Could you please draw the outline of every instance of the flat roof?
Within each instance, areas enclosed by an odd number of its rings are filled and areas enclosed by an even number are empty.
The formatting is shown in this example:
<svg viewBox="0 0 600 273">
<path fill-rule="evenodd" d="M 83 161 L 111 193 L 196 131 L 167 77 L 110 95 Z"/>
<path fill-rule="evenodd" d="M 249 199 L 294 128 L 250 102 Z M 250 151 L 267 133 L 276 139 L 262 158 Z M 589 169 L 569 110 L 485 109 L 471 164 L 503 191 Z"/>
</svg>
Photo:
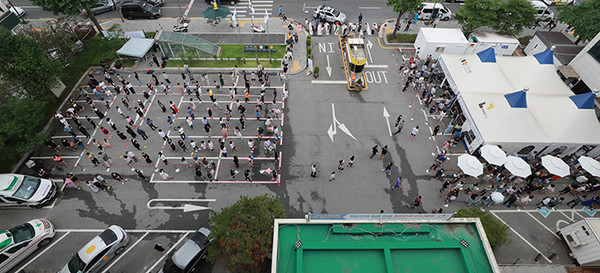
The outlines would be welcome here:
<svg viewBox="0 0 600 273">
<path fill-rule="evenodd" d="M 475 272 L 479 273 L 492 272 L 500 272 L 482 227 L 478 219 L 457 218 L 444 221 L 408 221 L 404 222 L 384 221 L 337 221 L 294 219 L 276 219 L 275 223 L 272 272 L 290 273 L 371 272 Z"/>
<path fill-rule="evenodd" d="M 464 44 L 469 44 L 468 40 L 465 37 L 463 33 L 460 29 L 456 28 L 420 28 L 419 32 L 423 34 L 425 38 L 428 42 L 453 43 Z"/>
</svg>

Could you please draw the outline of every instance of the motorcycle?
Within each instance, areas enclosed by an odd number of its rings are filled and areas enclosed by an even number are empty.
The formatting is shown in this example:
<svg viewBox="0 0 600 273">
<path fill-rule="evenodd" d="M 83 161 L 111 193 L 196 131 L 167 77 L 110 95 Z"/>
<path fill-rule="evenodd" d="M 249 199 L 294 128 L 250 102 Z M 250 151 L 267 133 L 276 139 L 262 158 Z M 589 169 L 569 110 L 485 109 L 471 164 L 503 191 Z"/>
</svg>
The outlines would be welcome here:
<svg viewBox="0 0 600 273">
<path fill-rule="evenodd" d="M 251 27 L 254 32 L 263 33 L 267 32 L 266 31 L 262 26 L 263 25 L 253 25 L 252 23 Z"/>
</svg>

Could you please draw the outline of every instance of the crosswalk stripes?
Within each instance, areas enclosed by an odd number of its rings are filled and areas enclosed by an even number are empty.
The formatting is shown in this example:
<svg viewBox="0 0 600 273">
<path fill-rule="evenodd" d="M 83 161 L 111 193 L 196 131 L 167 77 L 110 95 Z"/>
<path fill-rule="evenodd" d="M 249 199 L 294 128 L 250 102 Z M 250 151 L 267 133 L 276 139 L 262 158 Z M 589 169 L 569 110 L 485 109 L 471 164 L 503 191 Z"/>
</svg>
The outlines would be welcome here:
<svg viewBox="0 0 600 273">
<path fill-rule="evenodd" d="M 265 9 L 271 18 L 274 14 L 273 7 L 273 0 L 255 0 L 251 2 L 255 10 L 254 19 L 256 20 L 260 20 L 264 17 Z M 237 18 L 242 20 L 246 19 L 250 19 L 252 16 L 251 12 L 248 6 L 248 0 L 242 0 L 234 6 L 230 8 L 233 13 L 234 8 L 237 12 Z M 275 14 L 279 14 L 277 9 Z"/>
</svg>

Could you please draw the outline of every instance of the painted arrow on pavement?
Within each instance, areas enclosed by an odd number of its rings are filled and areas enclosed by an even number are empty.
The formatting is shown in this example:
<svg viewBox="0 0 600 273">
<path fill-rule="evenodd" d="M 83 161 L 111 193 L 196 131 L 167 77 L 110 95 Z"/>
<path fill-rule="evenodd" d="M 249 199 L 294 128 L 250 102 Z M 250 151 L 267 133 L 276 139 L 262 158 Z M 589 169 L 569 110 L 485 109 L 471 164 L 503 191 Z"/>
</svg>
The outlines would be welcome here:
<svg viewBox="0 0 600 273">
<path fill-rule="evenodd" d="M 385 106 L 384 107 L 383 112 L 383 116 L 386 120 L 387 127 L 389 132 L 389 135 L 392 136 L 392 132 L 391 127 L 389 121 L 390 114 L 388 112 Z"/>
<path fill-rule="evenodd" d="M 337 134 L 337 129 L 339 126 L 339 129 L 355 140 L 357 140 L 352 134 L 346 126 L 338 121 L 335 115 L 335 110 L 334 103 L 332 103 L 333 122 L 330 126 L 327 132 L 332 142 L 334 142 L 333 136 Z"/>
<path fill-rule="evenodd" d="M 147 206 L 148 209 L 152 209 L 173 210 L 181 210 L 184 212 L 189 212 L 201 210 L 207 210 L 212 209 L 209 207 L 199 206 L 188 203 L 193 202 L 213 202 L 217 199 L 152 199 L 148 201 Z M 182 206 L 152 206 L 151 204 L 157 202 L 188 202 Z"/>
<path fill-rule="evenodd" d="M 369 60 L 370 60 L 372 64 L 374 61 L 371 55 L 371 50 L 373 46 L 373 45 L 370 40 L 367 39 L 367 51 L 369 56 Z"/>
<path fill-rule="evenodd" d="M 327 59 L 327 65 L 326 70 L 328 74 L 329 78 L 330 76 L 331 78 L 332 68 L 330 65 L 329 55 L 326 55 Z"/>
</svg>

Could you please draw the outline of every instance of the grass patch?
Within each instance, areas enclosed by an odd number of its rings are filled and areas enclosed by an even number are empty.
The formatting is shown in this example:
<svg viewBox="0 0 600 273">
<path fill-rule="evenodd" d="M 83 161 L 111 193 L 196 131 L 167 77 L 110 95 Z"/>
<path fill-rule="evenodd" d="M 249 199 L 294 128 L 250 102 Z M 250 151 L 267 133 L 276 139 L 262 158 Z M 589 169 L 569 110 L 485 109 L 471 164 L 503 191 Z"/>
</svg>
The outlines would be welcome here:
<svg viewBox="0 0 600 273">
<path fill-rule="evenodd" d="M 122 39 L 105 40 L 99 36 L 96 36 L 85 43 L 83 50 L 77 54 L 77 55 L 74 59 L 70 61 L 65 74 L 62 78 L 63 82 L 66 86 L 67 92 L 73 88 L 73 87 L 87 69 L 91 66 L 99 66 L 101 61 L 104 59 L 114 61 L 117 57 L 116 51 L 125 44 L 126 41 Z"/>
<path fill-rule="evenodd" d="M 387 41 L 390 43 L 414 43 L 416 39 L 417 35 L 418 34 L 401 34 L 397 33 L 396 35 L 391 34 L 387 34 Z"/>
<path fill-rule="evenodd" d="M 508 233 L 509 227 L 505 225 L 499 220 L 488 212 L 481 211 L 478 207 L 472 207 L 470 208 L 462 208 L 456 212 L 454 217 L 457 218 L 461 217 L 464 218 L 479 218 L 482 224 L 491 247 L 495 248 L 503 244 L 510 243 L 511 241 Z"/>
<path fill-rule="evenodd" d="M 226 58 L 233 58 L 242 57 L 243 45 L 239 44 L 220 44 L 219 46 L 223 49 L 221 57 Z M 271 58 L 277 58 L 282 59 L 286 49 L 286 45 L 271 45 L 276 51 L 271 53 Z M 269 52 L 259 52 L 258 55 L 259 58 L 269 58 Z M 256 53 L 252 52 L 245 52 L 246 58 L 252 57 L 256 58 Z"/>
<path fill-rule="evenodd" d="M 229 60 L 193 60 L 189 61 L 183 60 L 169 60 L 167 63 L 167 67 L 183 67 L 184 63 L 187 63 L 191 67 L 233 67 L 236 65 L 241 68 L 243 67 L 252 68 L 257 68 L 258 64 L 255 59 L 250 58 L 249 60 L 247 57 L 245 65 L 243 61 Z M 280 61 L 274 61 L 270 64 L 267 59 L 267 61 L 260 61 L 264 68 L 280 68 L 281 66 Z"/>
</svg>

